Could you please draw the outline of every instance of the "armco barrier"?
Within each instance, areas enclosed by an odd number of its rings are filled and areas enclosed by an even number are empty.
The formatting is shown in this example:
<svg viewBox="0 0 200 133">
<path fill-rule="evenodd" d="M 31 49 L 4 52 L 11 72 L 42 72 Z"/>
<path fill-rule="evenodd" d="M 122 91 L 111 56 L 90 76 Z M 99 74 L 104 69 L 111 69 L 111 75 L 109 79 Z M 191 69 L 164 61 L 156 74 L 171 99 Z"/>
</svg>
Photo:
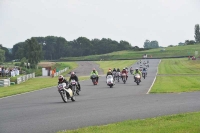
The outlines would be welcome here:
<svg viewBox="0 0 200 133">
<path fill-rule="evenodd" d="M 6 79 L 0 79 L 0 87 L 3 87 L 10 86 L 10 78 Z"/>
<path fill-rule="evenodd" d="M 35 78 L 35 73 L 31 73 L 33 74 L 29 74 L 22 76 L 18 77 L 17 80 L 17 84 L 19 84 L 26 81 L 31 78 Z"/>
<path fill-rule="evenodd" d="M 66 69 L 61 70 L 58 72 L 54 73 L 54 76 L 58 76 L 62 73 L 68 70 L 68 68 L 64 68 Z"/>
</svg>

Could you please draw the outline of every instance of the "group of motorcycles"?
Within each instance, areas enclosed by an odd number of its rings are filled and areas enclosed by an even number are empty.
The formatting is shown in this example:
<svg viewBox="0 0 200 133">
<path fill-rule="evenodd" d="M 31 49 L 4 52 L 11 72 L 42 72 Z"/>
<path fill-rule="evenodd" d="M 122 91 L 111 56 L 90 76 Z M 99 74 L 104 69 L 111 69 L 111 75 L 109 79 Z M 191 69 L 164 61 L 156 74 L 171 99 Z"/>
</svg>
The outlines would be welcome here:
<svg viewBox="0 0 200 133">
<path fill-rule="evenodd" d="M 71 81 L 67 87 L 66 83 L 62 83 L 58 84 L 57 89 L 58 87 L 58 92 L 59 92 L 63 101 L 63 102 L 67 103 L 67 101 L 71 99 L 71 101 L 75 101 L 75 96 L 78 95 L 79 95 L 78 83 L 74 80 L 71 80 Z"/>
<path fill-rule="evenodd" d="M 63 101 L 63 102 L 67 103 L 66 102 L 71 99 L 71 101 L 75 101 L 75 96 L 78 95 L 79 95 L 78 83 L 75 80 L 71 80 L 71 81 L 68 86 L 64 83 L 58 84 L 57 89 L 58 87 L 58 92 L 59 92 Z M 116 81 L 120 82 L 120 78 L 122 80 L 124 84 L 126 83 L 127 79 L 127 75 L 125 74 L 121 74 L 121 72 L 113 72 L 113 77 L 112 75 L 108 75 L 106 80 L 106 84 L 111 88 L 115 85 L 115 81 Z M 146 69 L 144 72 L 142 64 L 141 62 L 136 64 L 140 64 L 139 70 L 142 72 L 142 78 L 143 76 L 144 80 L 147 75 L 147 67 L 149 67 L 149 64 L 145 62 L 143 64 Z M 141 81 L 141 79 L 140 74 L 135 74 L 134 76 L 136 84 L 139 85 Z M 92 76 L 91 74 L 91 78 L 93 85 L 97 85 L 97 75 L 93 74 Z M 130 69 L 131 76 L 133 73 L 133 69 Z M 128 74 L 128 70 L 127 68 L 127 72 Z"/>
</svg>

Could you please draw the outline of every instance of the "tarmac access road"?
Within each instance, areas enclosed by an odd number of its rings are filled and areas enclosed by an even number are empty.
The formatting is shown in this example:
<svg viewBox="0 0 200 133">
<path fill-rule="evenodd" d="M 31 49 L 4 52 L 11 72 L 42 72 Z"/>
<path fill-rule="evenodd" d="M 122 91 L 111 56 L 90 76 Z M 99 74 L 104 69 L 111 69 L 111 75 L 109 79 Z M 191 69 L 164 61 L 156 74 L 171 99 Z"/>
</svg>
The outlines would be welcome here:
<svg viewBox="0 0 200 133">
<path fill-rule="evenodd" d="M 151 59 L 149 65 L 150 65 L 146 79 L 143 79 L 139 87 L 133 80 L 133 78 L 130 74 L 125 85 L 121 81 L 116 83 L 114 87 L 110 88 L 106 84 L 106 80 L 105 76 L 100 77 L 98 85 L 94 86 L 90 80 L 81 81 L 82 90 L 79 96 L 76 96 L 76 101 L 72 102 L 64 103 L 59 94 L 56 87 L 10 97 L 0 99 L 0 133 L 54 133 L 61 130 L 77 129 L 77 128 L 96 125 L 102 125 L 130 119 L 141 119 L 173 114 L 197 111 L 200 111 L 200 92 L 184 93 L 158 94 L 146 94 L 152 84 L 156 75 L 158 65 L 161 60 L 155 59 Z M 136 63 L 132 68 L 139 67 Z"/>
</svg>

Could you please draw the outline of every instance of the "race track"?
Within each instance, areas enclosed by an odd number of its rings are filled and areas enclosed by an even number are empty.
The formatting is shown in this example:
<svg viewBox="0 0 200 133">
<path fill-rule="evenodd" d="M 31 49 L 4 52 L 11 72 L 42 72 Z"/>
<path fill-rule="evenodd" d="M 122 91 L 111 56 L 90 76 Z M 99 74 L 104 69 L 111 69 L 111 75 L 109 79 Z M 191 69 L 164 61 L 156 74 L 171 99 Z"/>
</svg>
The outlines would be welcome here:
<svg viewBox="0 0 200 133">
<path fill-rule="evenodd" d="M 128 82 L 124 85 L 121 81 L 112 88 L 110 88 L 106 85 L 106 81 L 105 77 L 100 77 L 99 84 L 95 87 L 90 80 L 80 82 L 83 90 L 80 92 L 80 96 L 76 96 L 76 101 L 74 102 L 63 103 L 63 102 L 55 86 L 51 88 L 11 97 L 0 99 L 0 133 L 54 133 L 60 130 L 70 129 L 74 129 L 87 126 L 106 124 L 131 119 L 140 119 L 159 116 L 162 115 L 175 114 L 184 112 L 199 111 L 200 109 L 200 92 L 186 93 L 162 94 L 146 94 L 148 91 L 156 75 L 159 60 L 150 60 L 150 67 L 148 71 L 148 75 L 146 79 L 142 81 L 138 87 L 133 81 L 133 77 L 129 75 Z"/>
</svg>

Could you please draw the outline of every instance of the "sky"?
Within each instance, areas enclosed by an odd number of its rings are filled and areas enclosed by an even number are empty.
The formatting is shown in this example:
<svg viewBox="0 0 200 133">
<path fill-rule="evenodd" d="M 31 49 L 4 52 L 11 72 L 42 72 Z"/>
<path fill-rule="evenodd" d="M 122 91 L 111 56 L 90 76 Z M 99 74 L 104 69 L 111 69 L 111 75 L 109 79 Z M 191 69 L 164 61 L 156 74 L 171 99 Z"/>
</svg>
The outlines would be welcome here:
<svg viewBox="0 0 200 133">
<path fill-rule="evenodd" d="M 122 40 L 126 40 L 133 46 L 143 47 L 145 40 L 147 39 L 151 41 L 156 39 L 159 43 L 159 46 L 163 46 L 176 45 L 180 42 L 185 42 L 185 40 L 194 40 L 194 28 L 195 24 L 200 24 L 200 0 L 0 0 L 0 42 L 4 47 L 11 48 L 18 42 L 22 42 L 32 37 L 38 37 L 53 36 L 64 37 L 67 41 L 71 41 L 81 36 L 90 39 L 99 38 L 97 39 L 108 38 L 118 41 Z"/>
</svg>

